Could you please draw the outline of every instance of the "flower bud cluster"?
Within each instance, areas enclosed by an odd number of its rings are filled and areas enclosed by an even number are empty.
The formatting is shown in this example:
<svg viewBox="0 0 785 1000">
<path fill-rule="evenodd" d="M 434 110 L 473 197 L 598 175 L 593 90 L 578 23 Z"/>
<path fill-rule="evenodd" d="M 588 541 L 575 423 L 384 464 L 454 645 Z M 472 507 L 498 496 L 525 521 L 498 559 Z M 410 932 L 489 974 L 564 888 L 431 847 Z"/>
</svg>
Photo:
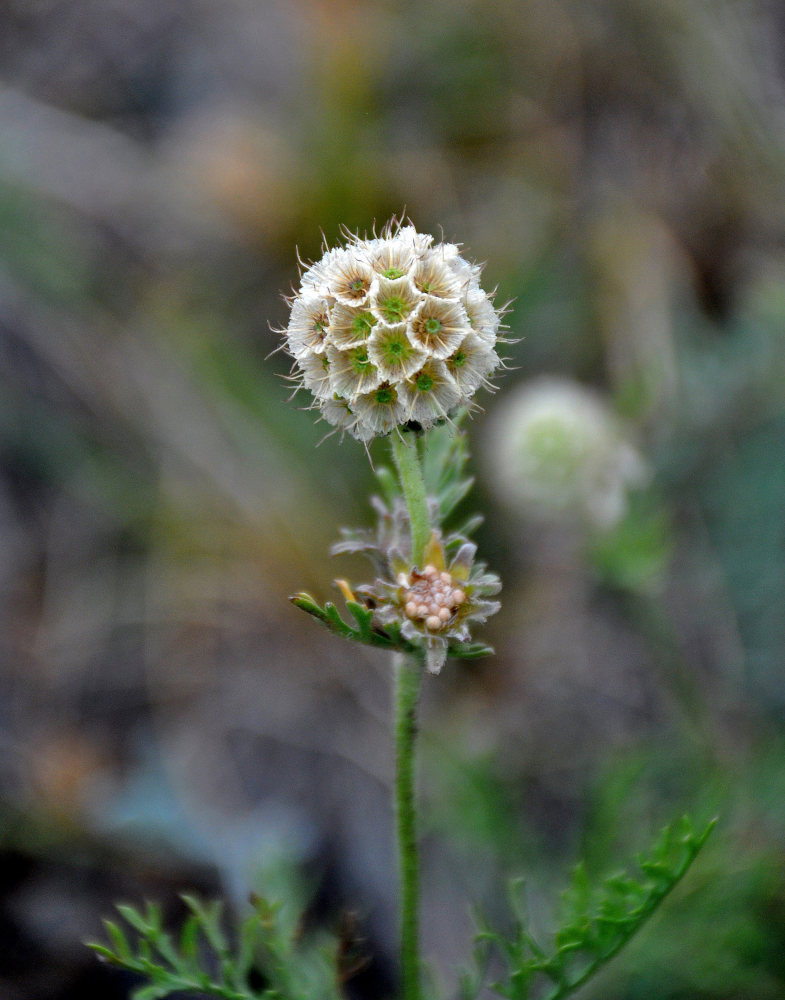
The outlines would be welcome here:
<svg viewBox="0 0 785 1000">
<path fill-rule="evenodd" d="M 413 568 L 408 574 L 401 572 L 398 582 L 404 589 L 401 600 L 406 616 L 413 621 L 421 621 L 429 631 L 441 631 L 452 618 L 456 609 L 466 601 L 466 594 L 461 588 L 456 586 L 451 574 L 445 570 L 441 572 L 432 564 L 426 564 L 422 571 Z"/>
<path fill-rule="evenodd" d="M 414 424 L 426 429 L 468 403 L 480 385 L 489 385 L 489 377 L 500 363 L 496 350 L 503 310 L 498 310 L 479 284 L 480 268 L 462 257 L 456 244 L 433 244 L 432 236 L 419 234 L 413 226 L 389 222 L 378 237 L 364 238 L 349 234 L 347 246 L 327 249 L 322 258 L 304 269 L 299 290 L 292 296 L 290 320 L 284 332 L 286 348 L 294 360 L 295 380 L 310 391 L 325 420 L 365 442 L 403 425 Z"/>
<path fill-rule="evenodd" d="M 355 588 L 357 597 L 373 610 L 373 623 L 381 630 L 396 628 L 404 639 L 424 649 L 428 671 L 438 673 L 448 655 L 467 655 L 461 645 L 471 643 L 471 626 L 485 621 L 499 610 L 499 602 L 492 599 L 502 587 L 497 576 L 486 571 L 485 564 L 476 561 L 476 545 L 460 534 L 452 533 L 443 538 L 440 531 L 433 532 L 423 555 L 423 567 L 413 565 L 409 545 L 409 524 L 407 510 L 400 499 L 389 509 L 379 498 L 373 498 L 379 519 L 376 531 L 344 531 L 344 539 L 332 548 L 333 553 L 362 553 L 370 558 L 379 574 L 374 583 Z M 432 498 L 429 505 L 435 514 L 439 503 Z"/>
</svg>

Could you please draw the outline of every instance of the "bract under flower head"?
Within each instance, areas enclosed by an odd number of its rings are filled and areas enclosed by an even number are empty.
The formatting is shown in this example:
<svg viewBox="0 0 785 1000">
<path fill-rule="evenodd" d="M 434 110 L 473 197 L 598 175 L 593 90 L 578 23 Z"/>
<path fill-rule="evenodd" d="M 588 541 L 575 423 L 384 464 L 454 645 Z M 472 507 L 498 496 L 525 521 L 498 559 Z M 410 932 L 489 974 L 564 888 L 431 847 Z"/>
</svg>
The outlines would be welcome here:
<svg viewBox="0 0 785 1000">
<path fill-rule="evenodd" d="M 345 246 L 326 250 L 321 260 L 304 267 L 300 287 L 291 300 L 291 316 L 285 332 L 285 346 L 294 360 L 294 372 L 299 384 L 311 391 L 323 418 L 364 442 L 412 422 L 426 429 L 465 405 L 500 363 L 496 350 L 503 313 L 480 286 L 480 267 L 462 257 L 456 244 L 434 244 L 432 237 L 393 220 L 371 238 L 349 236 Z"/>
<path fill-rule="evenodd" d="M 345 532 L 344 540 L 332 548 L 334 553 L 362 553 L 371 558 L 378 576 L 374 583 L 356 588 L 357 597 L 373 610 L 373 622 L 382 630 L 394 627 L 404 639 L 423 649 L 429 672 L 439 673 L 447 656 L 471 640 L 470 625 L 483 622 L 500 609 L 499 601 L 488 600 L 502 588 L 498 577 L 486 571 L 484 564 L 475 562 L 476 545 L 459 534 L 450 534 L 444 539 L 439 531 L 434 531 L 424 552 L 421 566 L 411 563 L 408 541 L 408 515 L 402 502 L 398 502 L 389 510 L 378 497 L 373 501 L 380 519 L 376 531 Z M 438 504 L 432 499 L 431 506 L 435 514 Z"/>
<path fill-rule="evenodd" d="M 425 554 L 423 567 L 407 566 L 400 557 L 391 559 L 395 580 L 380 579 L 372 586 L 357 589 L 374 605 L 374 618 L 380 626 L 398 625 L 402 636 L 424 647 L 426 664 L 430 673 L 439 673 L 447 657 L 451 643 L 467 643 L 471 640 L 470 624 L 483 622 L 500 608 L 499 602 L 486 599 L 499 592 L 501 585 L 497 576 L 484 572 L 484 565 L 473 562 L 477 547 L 466 539 L 450 538 L 453 555 L 449 558 L 439 532 L 434 532 Z"/>
</svg>

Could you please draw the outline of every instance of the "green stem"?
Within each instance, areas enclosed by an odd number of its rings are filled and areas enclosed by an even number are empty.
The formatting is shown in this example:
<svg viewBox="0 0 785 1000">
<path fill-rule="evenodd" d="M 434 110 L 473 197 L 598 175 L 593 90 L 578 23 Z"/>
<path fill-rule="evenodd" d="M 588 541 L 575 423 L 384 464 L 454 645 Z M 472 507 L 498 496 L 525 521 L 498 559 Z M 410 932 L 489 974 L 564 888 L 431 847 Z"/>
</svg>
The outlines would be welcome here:
<svg viewBox="0 0 785 1000">
<path fill-rule="evenodd" d="M 416 769 L 417 706 L 424 665 L 423 656 L 409 656 L 398 653 L 395 657 L 395 747 L 396 763 L 395 786 L 396 827 L 399 870 L 402 1000 L 420 1000 L 419 903 L 419 866 L 415 785 Z M 424 550 L 431 536 L 431 528 L 425 487 L 416 438 L 394 433 L 391 438 L 391 446 L 401 488 L 410 519 L 412 565 L 422 567 Z"/>
<path fill-rule="evenodd" d="M 407 442 L 400 433 L 394 433 L 390 436 L 393 456 L 398 473 L 399 480 L 410 518 L 412 548 L 411 561 L 414 566 L 422 566 L 423 553 L 431 533 L 425 486 L 418 452 L 417 441 L 411 434 L 407 436 L 411 438 Z"/>
<path fill-rule="evenodd" d="M 402 1000 L 420 1000 L 419 913 L 419 867 L 415 797 L 417 710 L 423 663 L 419 657 L 395 653 L 395 740 L 396 762 L 395 788 L 396 826 L 399 866 Z"/>
</svg>

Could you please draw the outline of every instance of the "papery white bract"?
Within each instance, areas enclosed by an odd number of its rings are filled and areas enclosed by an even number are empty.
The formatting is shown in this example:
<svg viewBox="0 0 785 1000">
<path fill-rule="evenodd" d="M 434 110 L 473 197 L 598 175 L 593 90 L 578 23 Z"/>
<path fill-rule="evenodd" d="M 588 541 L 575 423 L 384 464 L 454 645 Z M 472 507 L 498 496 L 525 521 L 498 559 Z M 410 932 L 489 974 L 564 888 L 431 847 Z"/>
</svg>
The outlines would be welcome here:
<svg viewBox="0 0 785 1000">
<path fill-rule="evenodd" d="M 427 429 L 471 403 L 471 398 L 500 363 L 496 350 L 504 310 L 495 308 L 492 297 L 479 286 L 481 268 L 462 257 L 456 244 L 433 243 L 433 237 L 393 220 L 371 239 L 348 234 L 346 246 L 325 250 L 322 259 L 303 268 L 300 287 L 291 299 L 291 315 L 284 333 L 286 349 L 294 359 L 293 376 L 299 385 L 311 391 L 324 420 L 364 441 L 410 423 Z"/>
</svg>

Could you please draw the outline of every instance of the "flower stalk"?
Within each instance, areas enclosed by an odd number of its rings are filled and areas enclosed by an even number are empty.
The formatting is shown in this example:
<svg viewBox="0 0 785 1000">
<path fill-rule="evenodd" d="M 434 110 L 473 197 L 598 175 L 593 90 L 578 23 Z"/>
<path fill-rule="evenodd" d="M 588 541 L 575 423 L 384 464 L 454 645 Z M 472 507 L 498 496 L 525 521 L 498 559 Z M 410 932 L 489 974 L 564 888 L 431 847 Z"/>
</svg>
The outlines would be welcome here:
<svg viewBox="0 0 785 1000">
<path fill-rule="evenodd" d="M 344 530 L 332 553 L 362 553 L 373 563 L 374 580 L 356 585 L 336 579 L 346 612 L 300 591 L 290 600 L 337 636 L 393 652 L 395 769 L 394 796 L 399 886 L 401 1000 L 422 1000 L 420 944 L 417 773 L 418 702 L 424 674 L 439 674 L 448 657 L 468 659 L 494 652 L 472 638 L 472 628 L 499 610 L 500 579 L 475 558 L 477 547 L 468 537 L 479 522 L 476 516 L 454 531 L 445 526 L 473 482 L 463 472 L 469 454 L 458 426 L 476 391 L 502 362 L 495 352 L 505 308 L 496 309 L 478 282 L 482 269 L 466 260 L 455 244 L 433 244 L 433 238 L 393 220 L 371 238 L 346 233 L 348 245 L 326 250 L 321 260 L 304 268 L 284 335 L 296 387 L 310 390 L 323 419 L 367 445 L 376 436 L 389 435 L 398 482 L 388 468 L 376 470 L 383 496 L 371 498 L 378 520 L 375 530 Z M 133 992 L 138 999 L 197 993 L 232 1000 L 344 1000 L 343 985 L 354 970 L 350 935 L 336 942 L 336 962 L 325 963 L 326 949 L 303 936 L 301 924 L 278 921 L 278 905 L 253 897 L 253 911 L 238 930 L 238 950 L 232 953 L 221 925 L 221 903 L 205 904 L 184 894 L 190 913 L 176 942 L 165 930 L 161 907 L 117 907 L 132 933 L 106 920 L 109 944 L 91 944 L 102 959 L 150 981 Z M 516 931 L 511 939 L 482 922 L 476 941 L 475 969 L 462 976 L 460 993 L 464 1000 L 476 1000 L 486 988 L 502 997 L 567 1000 L 634 935 L 688 869 L 714 824 L 700 831 L 686 817 L 664 831 L 652 854 L 641 861 L 642 879 L 613 874 L 599 892 L 593 892 L 580 865 L 565 896 L 566 914 L 549 953 L 532 937 L 518 891 L 512 892 Z M 551 418 L 533 436 L 533 470 L 586 451 L 587 435 L 579 420 L 557 435 Z M 503 977 L 487 984 L 489 967 Z M 427 434 L 427 450 L 414 428 Z M 605 462 L 601 468 L 615 470 L 617 462 Z"/>
<path fill-rule="evenodd" d="M 395 796 L 399 886 L 400 929 L 401 989 L 402 1000 L 420 1000 L 419 887 L 419 856 L 417 838 L 416 786 L 416 758 L 417 708 L 424 663 L 421 657 L 396 652 L 395 657 Z"/>
<path fill-rule="evenodd" d="M 311 392 L 323 419 L 366 444 L 376 436 L 388 435 L 398 483 L 385 498 L 372 501 L 379 517 L 378 532 L 348 531 L 332 552 L 360 552 L 372 559 L 376 580 L 353 587 L 346 581 L 336 581 L 352 621 L 346 621 L 331 602 L 321 607 L 308 593 L 295 594 L 291 600 L 340 636 L 394 651 L 395 806 L 399 885 L 402 1000 L 420 1000 L 419 879 L 416 796 L 417 709 L 423 675 L 439 673 L 448 655 L 472 658 L 492 651 L 471 639 L 470 625 L 498 611 L 499 603 L 488 599 L 500 589 L 499 580 L 475 560 L 476 546 L 462 534 L 444 532 L 443 520 L 471 485 L 461 474 L 467 457 L 462 439 L 424 455 L 419 432 L 437 436 L 442 423 L 455 431 L 459 409 L 471 408 L 474 393 L 502 363 L 497 353 L 505 308 L 497 309 L 479 283 L 481 268 L 465 259 L 455 244 L 434 244 L 432 237 L 393 220 L 371 238 L 348 234 L 346 246 L 326 250 L 320 260 L 304 267 L 299 290 L 294 293 L 284 343 L 293 360 L 292 381 Z M 439 484 L 434 496 L 427 494 L 423 463 L 429 471 L 428 482 Z"/>
</svg>

